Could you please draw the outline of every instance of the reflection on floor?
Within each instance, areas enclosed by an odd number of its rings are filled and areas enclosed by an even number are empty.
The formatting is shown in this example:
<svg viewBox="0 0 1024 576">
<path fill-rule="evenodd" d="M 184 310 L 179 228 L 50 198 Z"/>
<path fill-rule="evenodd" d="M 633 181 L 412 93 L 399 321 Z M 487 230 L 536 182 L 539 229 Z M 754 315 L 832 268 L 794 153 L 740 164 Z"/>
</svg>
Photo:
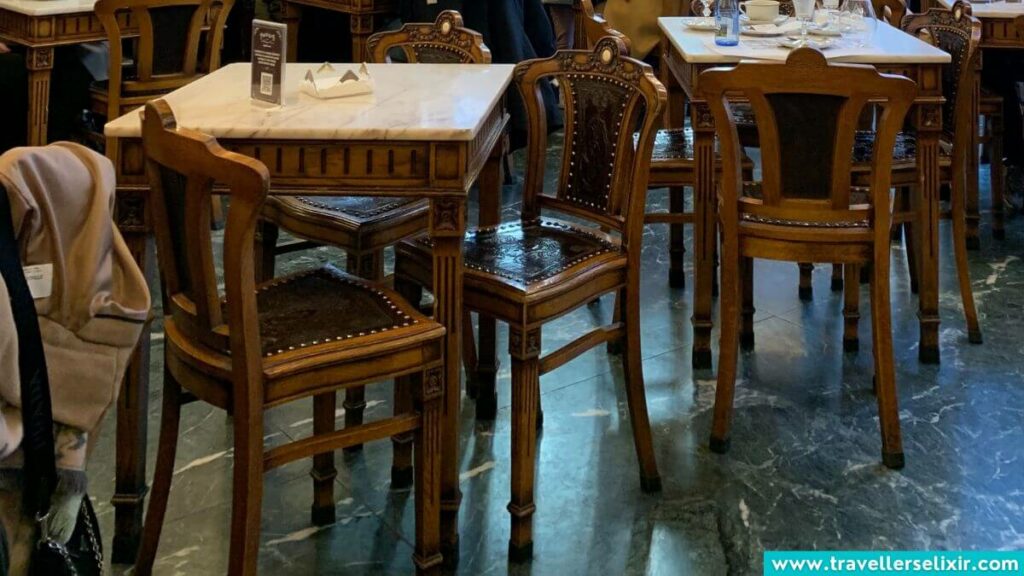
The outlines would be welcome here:
<svg viewBox="0 0 1024 576">
<path fill-rule="evenodd" d="M 742 355 L 731 453 L 723 457 L 707 451 L 715 373 L 690 370 L 690 291 L 667 288 L 667 229 L 652 226 L 646 231 L 643 277 L 643 355 L 647 390 L 664 491 L 653 496 L 641 494 L 618 359 L 598 348 L 542 379 L 545 426 L 540 439 L 534 561 L 520 566 L 507 563 L 509 476 L 509 374 L 504 330 L 500 330 L 500 408 L 496 422 L 475 422 L 473 403 L 463 402 L 462 452 L 461 574 L 760 574 L 763 549 L 1002 549 L 1024 547 L 1024 347 L 1019 331 L 1024 322 L 1024 218 L 1010 220 L 1005 242 L 992 241 L 986 213 L 982 220 L 982 249 L 971 254 L 971 271 L 986 338 L 984 346 L 968 345 L 956 287 L 948 224 L 943 224 L 941 272 L 941 366 L 918 364 L 916 298 L 910 293 L 903 247 L 893 247 L 893 300 L 898 382 L 907 467 L 899 473 L 881 467 L 876 406 L 871 390 L 871 347 L 849 354 L 842 351 L 842 295 L 830 292 L 828 267 L 815 269 L 813 302 L 798 301 L 796 265 L 758 262 L 756 270 L 756 351 Z M 348 459 L 338 453 L 337 523 L 321 529 L 308 523 L 312 491 L 308 462 L 298 462 L 269 473 L 265 492 L 260 563 L 263 574 L 410 574 L 413 521 L 410 493 L 389 491 L 390 442 L 381 442 Z M 230 420 L 220 411 L 193 404 L 184 410 L 174 487 L 156 569 L 158 574 L 223 574 L 226 570 L 232 461 Z M 113 529 L 113 422 L 108 422 L 90 468 L 91 487 L 108 549 Z M 265 422 L 268 447 L 311 433 L 310 401 L 273 410 Z M 546 328 L 543 345 L 553 351 L 611 312 L 610 296 Z M 150 419 L 150 468 L 155 453 L 162 367 L 162 332 L 155 326 Z M 390 413 L 390 383 L 369 387 L 367 418 Z M 322 249 L 293 257 L 283 268 L 294 269 L 344 257 L 337 251 Z M 506 187 L 507 218 L 516 216 L 517 185 Z M 663 193 L 653 192 L 649 209 L 667 206 Z M 870 342 L 870 322 L 861 325 L 861 340 Z M 867 319 L 867 288 L 862 286 L 862 311 Z"/>
</svg>

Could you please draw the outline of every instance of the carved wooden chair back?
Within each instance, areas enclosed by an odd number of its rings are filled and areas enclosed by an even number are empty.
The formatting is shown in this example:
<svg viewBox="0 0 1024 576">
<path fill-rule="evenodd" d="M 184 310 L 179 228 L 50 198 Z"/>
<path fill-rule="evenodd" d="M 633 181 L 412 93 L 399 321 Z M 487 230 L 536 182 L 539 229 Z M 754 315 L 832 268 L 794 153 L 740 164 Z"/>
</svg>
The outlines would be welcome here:
<svg viewBox="0 0 1024 576">
<path fill-rule="evenodd" d="M 269 172 L 263 164 L 251 158 L 224 150 L 212 137 L 176 126 L 174 115 L 165 101 L 157 99 L 146 104 L 143 123 L 143 140 L 147 156 L 147 170 L 151 187 L 150 196 L 166 310 L 184 336 L 215 350 L 230 351 L 237 382 L 260 382 L 261 349 L 257 317 L 253 245 L 256 224 L 269 189 Z M 218 286 L 211 235 L 211 195 L 216 178 L 219 192 L 230 196 L 231 208 L 228 212 L 224 237 L 223 260 L 227 318 Z"/>
<path fill-rule="evenodd" d="M 408 23 L 397 31 L 381 32 L 369 37 L 367 48 L 371 62 L 384 63 L 390 62 L 390 52 L 397 48 L 403 51 L 409 63 L 464 63 L 487 64 L 491 62 L 491 53 L 484 43 L 482 35 L 474 30 L 465 28 L 461 14 L 453 10 L 445 10 L 440 13 L 433 24 L 427 23 Z"/>
<path fill-rule="evenodd" d="M 626 47 L 626 55 L 630 47 L 630 41 L 625 35 L 611 27 L 603 17 L 597 14 L 591 0 L 573 0 L 573 6 L 575 26 L 574 48 L 578 50 L 591 50 L 602 37 L 613 36 L 622 40 Z"/>
<path fill-rule="evenodd" d="M 700 85 L 714 115 L 723 159 L 722 208 L 723 226 L 742 220 L 767 225 L 807 225 L 842 230 L 870 221 L 888 234 L 892 151 L 899 130 L 916 93 L 916 84 L 906 78 L 880 74 L 868 66 L 828 65 L 822 54 L 812 49 L 800 49 L 791 54 L 785 65 L 742 64 L 730 69 L 712 69 L 701 74 Z M 870 101 L 881 107 L 873 157 L 870 206 L 851 200 L 850 172 L 858 117 Z M 756 115 L 762 155 L 762 180 L 758 194 L 745 192 L 741 175 L 742 149 L 726 94 L 740 95 L 748 99 Z"/>
<path fill-rule="evenodd" d="M 973 139 L 973 95 L 976 81 L 975 64 L 981 37 L 981 22 L 973 16 L 971 4 L 963 0 L 957 0 L 951 9 L 932 8 L 922 14 L 908 14 L 902 22 L 902 29 L 909 34 L 915 35 L 950 54 L 952 62 L 944 67 L 942 77 L 944 102 L 943 109 L 943 130 L 953 144 L 954 166 L 965 165 Z"/>
<path fill-rule="evenodd" d="M 905 0 L 872 0 L 874 10 L 877 18 L 889 24 L 894 27 L 899 28 L 904 18 L 909 12 Z"/>
<path fill-rule="evenodd" d="M 536 218 L 545 209 L 582 218 L 620 233 L 625 247 L 639 247 L 650 162 L 657 123 L 668 94 L 648 65 L 623 55 L 626 47 L 619 38 L 606 37 L 598 41 L 593 51 L 560 51 L 550 58 L 520 63 L 513 73 L 526 106 L 529 128 L 522 211 L 524 220 Z M 563 92 L 565 125 L 563 153 L 557 188 L 553 196 L 543 193 L 548 133 L 539 82 L 545 78 L 556 79 Z M 634 131 L 638 126 L 639 138 L 634 149 Z"/>
<path fill-rule="evenodd" d="M 107 117 L 111 119 L 121 116 L 122 99 L 147 96 L 156 97 L 170 92 L 218 68 L 225 22 L 235 0 L 99 0 L 95 6 L 95 13 L 104 27 L 110 46 L 110 60 L 107 98 L 108 106 Z M 133 41 L 135 48 L 131 58 L 133 65 L 127 72 L 123 66 L 125 30 L 121 26 L 133 22 L 138 26 L 139 36 Z"/>
</svg>

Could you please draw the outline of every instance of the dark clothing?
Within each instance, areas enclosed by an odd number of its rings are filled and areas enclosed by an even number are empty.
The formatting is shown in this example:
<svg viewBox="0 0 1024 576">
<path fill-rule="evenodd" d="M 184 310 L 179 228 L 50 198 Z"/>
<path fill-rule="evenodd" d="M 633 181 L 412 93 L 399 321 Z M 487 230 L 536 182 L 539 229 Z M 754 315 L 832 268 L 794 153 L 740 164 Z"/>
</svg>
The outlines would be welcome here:
<svg viewBox="0 0 1024 576">
<path fill-rule="evenodd" d="M 1004 100 L 1004 154 L 1009 165 L 1024 167 L 1024 122 L 1016 88 L 1016 84 L 1024 81 L 1024 50 L 997 50 L 991 49 L 985 51 L 983 61 L 982 82 L 986 88 L 1002 96 Z"/>
<path fill-rule="evenodd" d="M 526 60 L 549 57 L 555 52 L 555 41 L 551 23 L 540 0 L 438 0 L 437 4 L 427 5 L 425 0 L 403 0 L 401 5 L 403 22 L 432 22 L 441 11 L 449 9 L 457 10 L 462 14 L 465 26 L 481 33 L 495 63 L 515 64 Z M 525 146 L 527 134 L 527 121 L 524 106 L 517 89 L 511 88 L 507 102 L 511 119 L 510 133 L 513 149 Z M 552 86 L 544 82 L 542 89 L 549 131 L 562 127 L 562 118 L 557 97 Z"/>
<path fill-rule="evenodd" d="M 75 46 L 57 47 L 54 53 L 54 67 L 52 71 L 49 110 L 48 141 L 70 140 L 80 131 L 83 110 L 90 106 L 89 87 L 93 79 L 87 68 L 82 64 Z M 5 87 L 0 92 L 0 110 L 4 110 L 0 133 L 0 153 L 10 148 L 26 144 L 27 130 L 28 77 L 24 57 L 24 48 L 11 44 L 12 53 L 0 55 L 0 86 Z"/>
</svg>

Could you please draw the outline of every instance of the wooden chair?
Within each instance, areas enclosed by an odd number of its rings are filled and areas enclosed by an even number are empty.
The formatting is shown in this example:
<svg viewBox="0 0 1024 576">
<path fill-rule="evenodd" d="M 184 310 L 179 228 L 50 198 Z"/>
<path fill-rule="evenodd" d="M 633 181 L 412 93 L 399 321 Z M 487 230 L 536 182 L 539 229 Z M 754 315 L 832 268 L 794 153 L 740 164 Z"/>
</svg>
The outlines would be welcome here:
<svg viewBox="0 0 1024 576">
<path fill-rule="evenodd" d="M 953 80 L 944 84 L 944 113 L 939 162 L 942 182 L 950 187 L 951 208 L 941 216 L 952 220 L 952 240 L 962 301 L 970 343 L 982 343 L 982 336 L 972 291 L 967 254 L 966 209 L 970 154 L 975 154 L 972 98 L 976 79 L 975 60 L 981 33 L 981 22 L 973 17 L 969 3 L 958 0 L 950 10 L 932 8 L 924 14 L 908 15 L 903 22 L 903 30 L 932 43 L 950 54 L 953 60 L 943 71 L 943 77 Z M 917 267 L 912 223 L 914 218 L 909 197 L 910 189 L 917 185 L 916 138 L 912 132 L 901 131 L 897 135 L 894 149 L 892 182 L 900 191 L 896 200 L 897 211 L 894 222 L 904 227 L 912 286 L 916 292 Z M 875 132 L 861 130 L 856 133 L 853 178 L 855 184 L 864 185 L 868 182 Z M 847 282 L 846 291 L 844 345 L 847 350 L 857 350 L 857 335 L 859 290 L 855 282 Z M 856 272 L 856 264 L 847 271 Z"/>
<path fill-rule="evenodd" d="M 119 117 L 151 100 L 167 94 L 218 68 L 225 23 L 235 0 L 97 0 L 95 14 L 104 27 L 110 46 L 109 80 L 95 83 L 90 88 L 93 112 L 109 120 Z M 127 40 L 121 23 L 138 25 L 139 38 Z M 136 48 L 127 54 L 123 51 L 126 42 Z M 124 12 L 131 13 L 127 19 L 117 17 Z"/>
<path fill-rule="evenodd" d="M 876 388 L 881 423 L 883 463 L 892 469 L 904 466 L 896 392 L 889 292 L 890 235 L 891 218 L 890 187 L 892 152 L 900 127 L 916 94 L 916 85 L 907 78 L 880 74 L 869 66 L 829 65 L 819 52 L 801 48 L 790 55 L 785 65 L 744 63 L 729 69 L 716 68 L 701 73 L 700 87 L 714 114 L 725 164 L 721 186 L 720 218 L 722 229 L 721 265 L 722 269 L 720 358 L 710 448 L 723 454 L 729 447 L 739 340 L 753 346 L 752 299 L 752 258 L 800 262 L 840 262 L 846 264 L 872 264 L 871 296 Z M 757 117 L 761 140 L 763 180 L 756 186 L 743 186 L 741 174 L 741 147 L 726 95 L 741 94 L 749 99 Z M 869 192 L 862 199 L 852 192 L 849 177 L 856 129 L 860 113 L 871 100 L 882 107 L 872 153 Z"/>
<path fill-rule="evenodd" d="M 872 0 L 874 10 L 877 18 L 885 22 L 894 27 L 899 28 L 905 16 L 908 12 L 907 6 L 904 0 Z"/>
<path fill-rule="evenodd" d="M 623 341 L 626 389 L 643 490 L 652 492 L 660 488 L 645 399 L 641 361 L 639 286 L 644 203 L 656 122 L 667 95 L 646 64 L 621 55 L 625 48 L 623 41 L 610 36 L 599 41 L 593 51 L 561 51 L 550 58 L 520 63 L 513 74 L 524 100 L 530 125 L 521 217 L 519 221 L 469 231 L 465 238 L 464 305 L 509 324 L 512 383 L 512 498 L 508 508 L 512 515 L 510 554 L 514 560 L 531 556 L 532 526 L 540 375 L 558 368 L 590 348 L 614 340 Z M 541 326 L 580 307 L 605 293 L 621 291 L 619 321 L 596 329 L 542 358 Z M 548 131 L 537 84 L 544 79 L 556 78 L 566 94 L 564 152 L 555 196 L 543 194 Z M 411 290 L 432 285 L 430 242 L 421 237 L 396 245 L 395 284 Z M 585 225 L 541 215 L 542 210 L 589 223 Z M 632 128 L 640 127 L 635 147 Z"/>
<path fill-rule="evenodd" d="M 645 214 L 645 224 L 668 224 L 670 228 L 669 255 L 669 285 L 674 288 L 685 288 L 684 260 L 685 252 L 685 225 L 693 223 L 693 213 L 685 210 L 685 187 L 695 186 L 694 139 L 692 129 L 688 128 L 659 129 L 656 133 L 650 168 L 649 189 L 668 188 L 669 208 L 667 212 L 654 212 Z M 595 13 L 591 0 L 574 0 L 574 6 L 577 16 L 577 46 L 592 49 L 602 38 L 610 36 L 622 39 L 628 53 L 629 44 L 627 38 Z M 751 175 L 754 167 L 752 160 L 744 156 L 746 174 Z M 695 0 L 691 9 L 700 10 L 702 0 Z M 747 131 L 753 128 L 752 123 L 744 123 L 741 118 L 740 123 Z M 743 106 L 736 106 L 738 115 L 743 110 Z"/>
<path fill-rule="evenodd" d="M 384 248 L 426 231 L 428 227 L 429 205 L 426 200 L 405 197 L 357 196 L 299 196 L 271 196 L 264 209 L 262 234 L 263 274 L 273 276 L 276 256 L 321 245 L 330 245 L 343 249 L 347 254 L 347 272 L 378 282 L 384 281 Z M 491 55 L 480 34 L 464 27 L 461 15 L 454 11 L 442 11 L 433 24 L 411 23 L 396 31 L 376 33 L 368 41 L 368 52 L 372 63 L 389 63 L 394 49 L 403 52 L 406 61 L 412 63 L 490 63 Z M 346 427 L 362 424 L 365 405 L 364 390 L 360 387 L 349 388 L 344 402 Z M 303 241 L 278 245 L 279 226 Z M 467 364 L 472 370 L 475 354 L 471 337 L 464 340 L 467 350 L 464 354 Z M 397 485 L 407 484 L 412 478 L 398 479 Z M 357 451 L 362 445 L 353 445 L 348 451 Z"/>
<path fill-rule="evenodd" d="M 212 137 L 176 127 L 174 116 L 161 99 L 146 105 L 143 132 L 165 306 L 165 374 L 160 439 L 150 505 L 135 573 L 150 575 L 157 549 L 173 474 L 181 405 L 195 399 L 233 412 L 234 447 L 232 516 L 228 574 L 256 575 L 264 471 L 313 455 L 314 501 L 311 518 L 318 524 L 334 523 L 334 449 L 411 432 L 416 436 L 416 528 L 414 561 L 420 573 L 433 573 L 440 567 L 440 463 L 443 328 L 394 293 L 328 266 L 256 284 L 254 244 L 257 222 L 269 190 L 269 171 L 260 161 L 223 150 Z M 393 417 L 335 432 L 335 390 L 397 377 L 406 388 L 395 394 L 404 402 Z M 313 436 L 267 450 L 263 444 L 264 410 L 312 396 L 314 405 Z M 210 195 L 216 183 L 231 197 L 223 252 L 225 296 L 218 289 L 210 231 Z M 410 458 L 409 452 L 395 455 L 397 460 Z M 406 398 L 407 393 L 415 397 L 415 408 Z"/>
</svg>

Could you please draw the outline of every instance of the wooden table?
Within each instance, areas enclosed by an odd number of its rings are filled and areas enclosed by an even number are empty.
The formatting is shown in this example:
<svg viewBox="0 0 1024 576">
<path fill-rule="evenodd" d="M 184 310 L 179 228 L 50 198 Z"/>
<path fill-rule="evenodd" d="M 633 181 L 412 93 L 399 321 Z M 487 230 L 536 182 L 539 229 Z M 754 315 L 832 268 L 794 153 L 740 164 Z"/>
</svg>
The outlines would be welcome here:
<svg viewBox="0 0 1024 576">
<path fill-rule="evenodd" d="M 352 62 L 359 62 L 366 59 L 366 44 L 369 37 L 380 23 L 378 17 L 389 14 L 393 15 L 398 13 L 398 0 L 282 0 L 282 6 L 284 14 L 283 19 L 288 26 L 288 59 L 291 63 L 297 60 L 297 41 L 303 6 L 313 7 L 349 15 L 352 46 Z"/>
<path fill-rule="evenodd" d="M 27 141 L 29 145 L 44 145 L 47 141 L 48 113 L 51 74 L 54 63 L 54 47 L 77 44 L 107 39 L 103 27 L 93 12 L 94 0 L 0 0 L 0 41 L 25 46 L 29 80 L 28 85 L 28 136 Z M 120 25 L 127 30 L 138 33 L 125 21 Z M 118 17 L 128 18 L 126 14 Z"/>
<path fill-rule="evenodd" d="M 824 53 L 830 60 L 874 65 L 882 71 L 904 75 L 918 82 L 919 94 L 911 116 L 918 132 L 917 154 L 920 185 L 914 197 L 914 205 L 918 220 L 914 228 L 918 241 L 920 276 L 919 281 L 920 361 L 928 363 L 939 363 L 938 258 L 939 181 L 938 143 L 942 128 L 942 66 L 951 62 L 948 54 L 880 21 L 873 45 L 863 49 L 834 48 Z M 689 99 L 692 125 L 695 134 L 694 151 L 696 174 L 694 194 L 694 299 L 693 312 L 694 340 L 692 358 L 694 368 L 711 369 L 712 292 L 717 236 L 716 193 L 714 167 L 715 126 L 709 107 L 698 95 L 699 74 L 708 68 L 736 63 L 741 57 L 713 47 L 713 33 L 693 31 L 685 26 L 685 18 L 658 18 L 662 33 L 662 82 L 678 96 L 670 99 L 669 121 L 676 126 L 682 126 L 679 90 Z M 765 51 L 757 56 L 781 60 L 785 58 L 783 51 Z M 743 37 L 740 47 L 757 44 Z"/>
<path fill-rule="evenodd" d="M 466 199 L 472 184 L 480 178 L 481 197 L 500 198 L 502 140 L 507 120 L 502 100 L 514 68 L 510 65 L 414 64 L 368 65 L 377 87 L 374 96 L 320 101 L 298 92 L 298 84 L 312 64 L 289 64 L 286 73 L 286 106 L 272 109 L 249 101 L 249 63 L 224 67 L 166 97 L 180 126 L 211 134 L 226 148 L 263 160 L 271 172 L 271 185 L 308 195 L 337 195 L 349 192 L 364 195 L 411 196 L 431 199 L 430 230 L 434 244 L 435 317 L 446 327 L 446 391 L 444 417 L 442 477 L 442 536 L 446 554 L 457 558 L 459 491 L 458 431 L 461 393 L 462 242 L 466 224 Z M 107 153 L 116 167 L 118 189 L 116 216 L 121 231 L 145 268 L 153 260 L 146 248 L 151 233 L 139 114 L 136 110 L 106 125 Z M 146 411 L 134 412 L 140 434 L 145 430 Z M 145 351 L 137 360 L 145 362 Z"/>
</svg>

